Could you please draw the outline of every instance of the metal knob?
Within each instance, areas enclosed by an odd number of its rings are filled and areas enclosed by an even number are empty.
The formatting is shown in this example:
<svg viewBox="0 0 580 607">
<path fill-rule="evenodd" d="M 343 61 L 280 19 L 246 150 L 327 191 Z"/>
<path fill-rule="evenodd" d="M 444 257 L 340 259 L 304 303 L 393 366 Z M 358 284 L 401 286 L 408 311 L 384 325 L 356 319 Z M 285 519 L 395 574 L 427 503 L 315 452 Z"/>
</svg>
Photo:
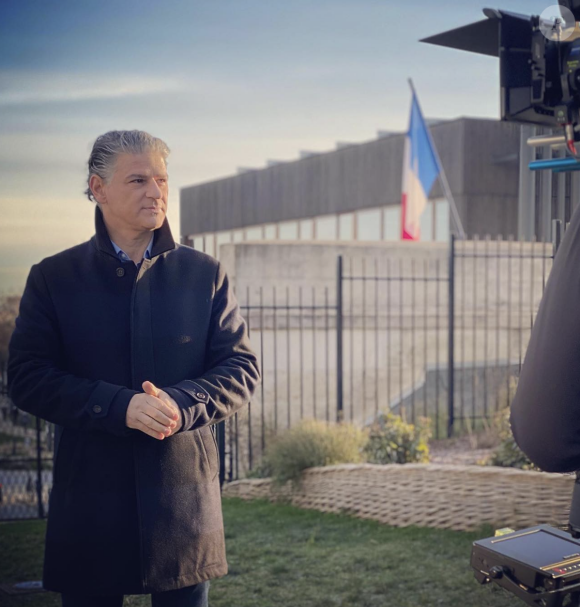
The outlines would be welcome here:
<svg viewBox="0 0 580 607">
<path fill-rule="evenodd" d="M 489 572 L 489 576 L 493 579 L 499 579 L 503 577 L 504 572 L 503 567 L 499 566 L 495 566 L 491 568 Z"/>
</svg>

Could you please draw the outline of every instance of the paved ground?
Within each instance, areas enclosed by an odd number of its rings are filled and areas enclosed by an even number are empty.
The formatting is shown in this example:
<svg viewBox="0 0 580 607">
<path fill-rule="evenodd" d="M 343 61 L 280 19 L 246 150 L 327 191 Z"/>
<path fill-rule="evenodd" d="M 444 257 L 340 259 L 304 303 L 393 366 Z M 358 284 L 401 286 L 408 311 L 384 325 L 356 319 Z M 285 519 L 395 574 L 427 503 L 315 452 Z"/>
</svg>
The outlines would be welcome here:
<svg viewBox="0 0 580 607">
<path fill-rule="evenodd" d="M 474 445 L 470 440 L 470 436 L 447 440 L 433 441 L 430 445 L 430 463 L 437 464 L 472 465 L 478 465 L 482 460 L 486 460 L 492 453 L 494 449 L 490 447 L 483 448 L 476 444 Z"/>
</svg>

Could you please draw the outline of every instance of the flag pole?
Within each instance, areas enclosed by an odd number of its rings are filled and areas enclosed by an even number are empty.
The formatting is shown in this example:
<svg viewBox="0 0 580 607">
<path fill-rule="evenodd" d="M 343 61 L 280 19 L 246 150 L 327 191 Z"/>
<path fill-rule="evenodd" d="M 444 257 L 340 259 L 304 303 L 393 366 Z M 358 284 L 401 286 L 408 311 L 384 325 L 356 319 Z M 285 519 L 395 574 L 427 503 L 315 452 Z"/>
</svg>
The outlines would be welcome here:
<svg viewBox="0 0 580 607">
<path fill-rule="evenodd" d="M 451 211 L 458 233 L 459 239 L 465 239 L 466 237 L 458 211 L 452 194 L 436 147 L 432 138 L 429 126 L 425 124 L 428 137 L 438 165 L 440 170 L 438 177 L 445 196 L 449 202 Z M 419 101 L 411 78 L 409 78 L 408 83 L 420 109 Z"/>
</svg>

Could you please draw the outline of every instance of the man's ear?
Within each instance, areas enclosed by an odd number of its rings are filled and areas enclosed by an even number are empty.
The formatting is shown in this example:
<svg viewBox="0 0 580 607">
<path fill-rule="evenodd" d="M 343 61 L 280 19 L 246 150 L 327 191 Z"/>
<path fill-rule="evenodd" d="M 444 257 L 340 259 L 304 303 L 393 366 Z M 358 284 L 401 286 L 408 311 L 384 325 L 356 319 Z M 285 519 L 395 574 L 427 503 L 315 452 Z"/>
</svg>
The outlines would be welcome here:
<svg viewBox="0 0 580 607">
<path fill-rule="evenodd" d="M 101 204 L 106 204 L 106 193 L 103 180 L 99 175 L 94 174 L 90 176 L 89 182 L 89 186 L 96 201 Z"/>
</svg>

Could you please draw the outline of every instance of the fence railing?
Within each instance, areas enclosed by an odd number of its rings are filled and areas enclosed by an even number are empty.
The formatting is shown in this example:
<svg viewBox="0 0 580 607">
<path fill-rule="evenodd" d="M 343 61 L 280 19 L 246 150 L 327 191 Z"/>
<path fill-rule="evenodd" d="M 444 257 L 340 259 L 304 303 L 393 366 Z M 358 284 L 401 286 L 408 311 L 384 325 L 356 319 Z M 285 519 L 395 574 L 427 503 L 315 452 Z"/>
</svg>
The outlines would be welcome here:
<svg viewBox="0 0 580 607">
<path fill-rule="evenodd" d="M 223 449 L 223 479 L 234 480 L 255 469 L 273 436 L 302 419 L 344 420 L 361 425 L 369 424 L 381 411 L 395 411 L 414 423 L 420 415 L 431 418 L 435 438 L 472 431 L 490 422 L 497 411 L 510 404 L 553 257 L 552 244 L 476 237 L 468 241 L 452 240 L 449 250 L 421 258 L 406 257 L 362 259 L 338 258 L 335 293 L 312 286 L 284 290 L 282 298 L 275 288 L 246 289 L 239 300 L 262 364 L 263 380 L 250 406 L 225 424 Z"/>
<path fill-rule="evenodd" d="M 0 368 L 2 381 L 0 385 L 0 520 L 6 520 L 28 518 L 44 518 L 48 507 L 48 494 L 52 484 L 52 453 L 54 426 L 19 410 L 12 404 L 7 395 L 4 369 Z"/>
<path fill-rule="evenodd" d="M 537 312 L 553 262 L 554 251 L 551 244 L 498 239 L 492 242 L 489 238 L 482 241 L 477 238 L 471 241 L 455 241 L 455 272 L 454 279 L 455 304 L 454 347 L 456 355 L 451 369 L 455 374 L 454 399 L 454 416 L 460 430 L 473 428 L 483 420 L 488 420 L 501 408 L 511 403 Z"/>
<path fill-rule="evenodd" d="M 265 289 L 260 287 L 253 298 L 248 288 L 239 306 L 247 323 L 251 342 L 258 353 L 262 374 L 262 382 L 249 406 L 226 422 L 225 444 L 222 448 L 222 459 L 226 466 L 225 479 L 231 480 L 252 470 L 259 461 L 272 435 L 289 428 L 302 419 L 336 420 L 336 378 L 336 350 L 335 338 L 337 322 L 336 305 L 330 302 L 329 288 L 300 287 L 293 292 L 288 288 L 281 291 L 275 287 Z"/>
</svg>

